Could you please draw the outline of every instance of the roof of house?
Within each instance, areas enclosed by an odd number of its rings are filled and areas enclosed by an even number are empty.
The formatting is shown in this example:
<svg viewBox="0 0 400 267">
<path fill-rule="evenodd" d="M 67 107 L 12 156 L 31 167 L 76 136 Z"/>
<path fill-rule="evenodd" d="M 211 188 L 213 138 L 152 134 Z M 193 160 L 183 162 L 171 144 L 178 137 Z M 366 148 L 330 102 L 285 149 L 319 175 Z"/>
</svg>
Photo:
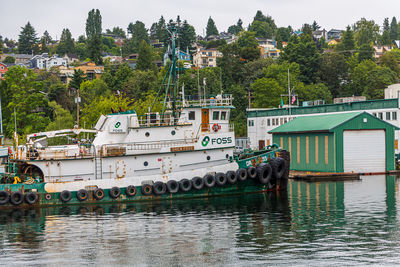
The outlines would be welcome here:
<svg viewBox="0 0 400 267">
<path fill-rule="evenodd" d="M 396 129 L 400 129 L 399 128 L 391 124 L 379 119 L 372 115 L 364 111 L 364 112 L 339 113 L 337 114 L 320 115 L 310 116 L 298 117 L 268 132 L 271 133 L 292 133 L 315 132 L 332 132 L 334 129 L 348 121 L 353 119 L 361 115 L 366 116 L 379 121 L 384 124 L 390 125 Z"/>
<path fill-rule="evenodd" d="M 329 131 L 335 128 L 341 124 L 365 112 L 352 112 L 350 113 L 340 113 L 336 114 L 322 115 L 308 116 L 298 117 L 270 131 L 269 133 L 297 132 L 306 132 L 325 131 Z"/>
</svg>

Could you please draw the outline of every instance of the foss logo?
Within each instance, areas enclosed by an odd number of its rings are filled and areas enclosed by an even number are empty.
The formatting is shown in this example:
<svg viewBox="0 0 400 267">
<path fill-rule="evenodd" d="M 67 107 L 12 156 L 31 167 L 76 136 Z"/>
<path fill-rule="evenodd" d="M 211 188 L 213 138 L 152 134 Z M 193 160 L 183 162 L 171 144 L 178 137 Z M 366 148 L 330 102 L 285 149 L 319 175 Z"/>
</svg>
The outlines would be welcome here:
<svg viewBox="0 0 400 267">
<path fill-rule="evenodd" d="M 217 144 L 228 144 L 232 143 L 232 139 L 231 137 L 213 138 L 209 139 L 211 138 L 209 136 L 205 136 L 202 141 L 201 143 L 204 148 L 206 146 L 211 142 L 212 145 Z"/>
<path fill-rule="evenodd" d="M 117 128 L 119 128 L 121 124 L 120 122 L 117 122 L 114 127 Z"/>
</svg>

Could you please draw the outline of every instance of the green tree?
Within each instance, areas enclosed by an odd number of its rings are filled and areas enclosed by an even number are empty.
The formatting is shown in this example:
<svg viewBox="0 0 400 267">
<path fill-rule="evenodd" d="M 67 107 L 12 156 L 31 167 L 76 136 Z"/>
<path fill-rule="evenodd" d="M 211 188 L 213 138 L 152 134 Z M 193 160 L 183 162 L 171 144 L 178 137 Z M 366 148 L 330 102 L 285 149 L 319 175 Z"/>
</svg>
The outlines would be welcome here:
<svg viewBox="0 0 400 267">
<path fill-rule="evenodd" d="M 393 17 L 390 25 L 390 35 L 391 41 L 398 40 L 399 34 L 399 27 L 397 23 L 396 17 Z"/>
<path fill-rule="evenodd" d="M 349 78 L 348 76 L 349 68 L 348 64 L 344 55 L 340 53 L 323 53 L 322 58 L 320 72 L 320 78 L 327 86 L 331 93 L 333 97 L 345 96 L 345 86 L 348 82 Z"/>
<path fill-rule="evenodd" d="M 110 96 L 99 96 L 94 99 L 86 104 L 84 104 L 84 108 L 82 110 L 82 123 L 86 123 L 86 125 L 95 125 L 99 118 L 103 114 L 110 114 L 112 109 L 117 110 L 121 108 L 125 110 L 129 110 L 131 102 L 126 98 L 122 96 L 108 95 Z"/>
<path fill-rule="evenodd" d="M 10 64 L 14 64 L 15 62 L 15 58 L 11 56 L 7 56 L 3 61 L 3 63 Z"/>
<path fill-rule="evenodd" d="M 79 69 L 77 71 L 75 68 L 73 76 L 69 84 L 69 87 L 75 89 L 81 88 L 80 87 L 82 82 L 85 81 L 85 77 L 83 71 Z"/>
<path fill-rule="evenodd" d="M 400 68 L 398 64 L 398 60 L 396 57 L 395 53 L 385 52 L 380 59 L 380 61 L 381 65 L 387 67 L 396 73 L 398 77 L 400 74 Z"/>
<path fill-rule="evenodd" d="M 132 99 L 136 101 L 145 97 L 148 93 L 152 91 L 156 91 L 159 85 L 158 78 L 156 73 L 152 71 L 145 71 L 135 70 L 125 81 L 121 87 L 123 94 Z"/>
<path fill-rule="evenodd" d="M 139 46 L 138 53 L 138 58 L 136 62 L 136 69 L 145 71 L 150 70 L 157 71 L 157 68 L 154 61 L 154 54 L 151 46 L 144 40 L 142 40 Z"/>
<path fill-rule="evenodd" d="M 313 30 L 312 25 L 310 25 L 306 23 L 304 24 L 303 25 L 301 30 L 302 32 L 302 34 L 306 34 L 312 36 L 312 34 Z"/>
<path fill-rule="evenodd" d="M 379 26 L 372 20 L 369 21 L 364 18 L 363 18 L 355 23 L 355 37 L 357 45 L 360 46 L 363 44 L 367 44 L 374 43 L 377 39 L 379 35 Z"/>
<path fill-rule="evenodd" d="M 21 31 L 19 35 L 18 44 L 18 52 L 22 54 L 27 54 L 36 53 L 38 50 L 38 45 L 37 47 L 38 40 L 36 32 L 32 25 L 31 25 L 29 21 L 25 26 L 21 28 Z"/>
<path fill-rule="evenodd" d="M 323 83 L 318 83 L 316 84 L 312 84 L 304 86 L 302 89 L 296 91 L 297 95 L 298 93 L 299 101 L 321 100 L 325 100 L 325 103 L 332 103 L 332 95 L 330 91 L 327 86 Z"/>
<path fill-rule="evenodd" d="M 319 30 L 321 28 L 315 20 L 314 20 L 311 26 L 312 26 L 312 30 L 315 31 Z"/>
<path fill-rule="evenodd" d="M 372 60 L 374 55 L 375 50 L 374 49 L 370 44 L 364 43 L 359 48 L 358 57 L 358 61 L 361 62 L 364 60 Z"/>
<path fill-rule="evenodd" d="M 270 78 L 262 78 L 257 80 L 252 84 L 252 88 L 254 99 L 254 107 L 259 108 L 270 108 L 277 107 L 280 103 L 280 95 L 285 93 L 285 88 L 281 87 L 278 82 L 274 79 Z"/>
<path fill-rule="evenodd" d="M 392 42 L 390 36 L 390 32 L 389 19 L 385 17 L 383 25 L 383 30 L 381 38 L 381 44 L 384 45 L 391 45 Z"/>
<path fill-rule="evenodd" d="M 54 82 L 49 85 L 48 93 L 47 98 L 48 96 L 49 101 L 54 101 L 62 106 L 62 108 L 72 111 L 75 107 L 73 100 L 70 96 L 68 92 L 65 84 L 59 81 L 55 82 Z"/>
<path fill-rule="evenodd" d="M 206 32 L 206 37 L 213 35 L 219 35 L 219 33 L 214 21 L 211 17 L 212 16 L 210 16 L 207 23 Z"/>
<path fill-rule="evenodd" d="M 179 45 L 181 49 L 182 50 L 186 50 L 184 49 L 192 47 L 192 45 L 196 40 L 196 35 L 194 27 L 191 25 L 185 20 L 184 20 L 179 33 Z"/>
<path fill-rule="evenodd" d="M 82 98 L 82 102 L 85 103 L 90 103 L 94 99 L 99 96 L 106 96 L 110 95 L 111 91 L 109 89 L 107 85 L 103 80 L 99 79 L 95 79 L 92 81 L 85 81 L 81 83 L 80 88 L 80 95 Z"/>
<path fill-rule="evenodd" d="M 259 10 L 258 10 L 253 20 L 253 21 L 248 30 L 256 32 L 256 36 L 262 38 L 272 38 L 274 34 L 277 29 L 277 27 L 274 21 L 271 16 L 266 16 Z"/>
<path fill-rule="evenodd" d="M 135 24 L 131 23 L 128 26 L 128 33 L 131 34 L 131 38 L 133 41 L 133 46 L 137 49 L 142 40 L 147 41 L 145 42 L 149 43 L 149 38 L 148 31 L 145 27 L 145 25 L 144 23 L 140 21 L 136 21 Z"/>
<path fill-rule="evenodd" d="M 97 65 L 102 64 L 102 45 L 101 47 L 102 41 L 102 19 L 99 9 L 93 9 L 88 13 L 88 17 L 86 23 L 87 48 L 87 52 L 90 59 L 96 63 Z"/>
<path fill-rule="evenodd" d="M 343 55 L 347 58 L 351 56 L 355 48 L 355 42 L 354 33 L 351 29 L 350 26 L 347 26 L 346 31 L 345 30 L 342 34 L 342 42 L 341 42 L 337 45 L 335 50 L 339 52 L 343 52 Z"/>
<path fill-rule="evenodd" d="M 70 30 L 66 28 L 67 29 L 63 29 L 58 47 L 57 48 L 57 53 L 61 56 L 62 56 L 68 53 L 74 53 L 75 47 Z"/>
<path fill-rule="evenodd" d="M 51 101 L 50 103 L 49 101 L 49 107 L 53 112 L 53 116 L 54 120 L 48 124 L 46 128 L 45 129 L 46 131 L 50 131 L 64 129 L 69 129 L 73 128 L 74 124 L 74 120 L 72 114 L 67 110 L 66 110 L 60 105 L 55 101 Z"/>
<path fill-rule="evenodd" d="M 124 63 L 124 64 L 113 65 L 109 65 L 105 67 L 105 71 L 102 76 L 101 79 L 105 81 L 108 86 L 113 92 L 117 92 L 117 91 L 122 89 L 124 83 L 128 81 L 128 79 L 132 77 L 134 73 L 132 69 L 128 64 Z"/>
<path fill-rule="evenodd" d="M 239 47 L 239 56 L 243 59 L 247 61 L 252 61 L 257 59 L 260 58 L 260 50 L 258 47 L 258 42 L 256 38 L 255 37 L 255 33 L 253 32 L 248 31 L 244 31 L 239 34 L 239 37 L 237 43 Z"/>
<path fill-rule="evenodd" d="M 113 27 L 112 32 L 110 29 L 106 29 L 106 33 L 109 34 L 119 37 L 126 38 L 126 36 L 125 32 L 122 28 L 118 27 Z"/>
<path fill-rule="evenodd" d="M 243 25 L 242 19 L 241 21 L 240 17 L 235 25 L 231 25 L 228 29 L 227 32 L 232 34 L 236 35 L 243 30 L 242 23 Z"/>
<path fill-rule="evenodd" d="M 301 72 L 300 80 L 307 84 L 314 83 L 316 82 L 319 74 L 320 64 L 320 55 L 318 51 L 315 43 L 310 35 L 303 35 L 299 38 L 293 35 L 288 45 L 283 49 L 283 53 L 281 55 L 281 60 L 286 60 L 290 62 L 295 62 L 299 64 Z"/>
<path fill-rule="evenodd" d="M 41 39 L 43 39 L 46 45 L 48 45 L 52 43 L 52 39 L 50 35 L 47 30 L 43 33 L 43 35 Z"/>
</svg>

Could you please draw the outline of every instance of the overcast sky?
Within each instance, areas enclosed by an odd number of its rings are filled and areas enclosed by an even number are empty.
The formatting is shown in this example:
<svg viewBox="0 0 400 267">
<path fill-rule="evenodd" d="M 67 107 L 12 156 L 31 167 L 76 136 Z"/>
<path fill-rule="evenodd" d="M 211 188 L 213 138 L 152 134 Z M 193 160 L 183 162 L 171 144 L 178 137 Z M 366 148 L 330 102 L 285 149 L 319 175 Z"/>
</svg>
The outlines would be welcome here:
<svg viewBox="0 0 400 267">
<path fill-rule="evenodd" d="M 261 10 L 265 14 L 272 16 L 278 27 L 291 25 L 295 29 L 300 28 L 303 23 L 312 23 L 315 19 L 321 27 L 329 30 L 333 28 L 342 29 L 363 17 L 374 20 L 381 26 L 384 18 L 396 16 L 400 17 L 400 0 L 336 0 L 332 1 L 310 0 L 199 0 L 71 0 L 64 1 L 55 0 L 0 0 L 0 36 L 17 39 L 22 26 L 29 20 L 40 37 L 46 29 L 54 39 L 60 37 L 63 28 L 69 28 L 75 37 L 85 33 L 85 24 L 88 12 L 93 8 L 98 8 L 101 12 L 103 24 L 103 31 L 108 28 L 119 26 L 126 30 L 128 24 L 137 20 L 143 21 L 148 28 L 163 15 L 166 20 L 180 15 L 182 20 L 186 20 L 196 28 L 196 33 L 202 35 L 209 16 L 213 17 L 219 31 L 226 31 L 229 26 L 236 23 L 238 18 L 242 19 L 246 27 L 252 20 L 257 10 Z"/>
</svg>

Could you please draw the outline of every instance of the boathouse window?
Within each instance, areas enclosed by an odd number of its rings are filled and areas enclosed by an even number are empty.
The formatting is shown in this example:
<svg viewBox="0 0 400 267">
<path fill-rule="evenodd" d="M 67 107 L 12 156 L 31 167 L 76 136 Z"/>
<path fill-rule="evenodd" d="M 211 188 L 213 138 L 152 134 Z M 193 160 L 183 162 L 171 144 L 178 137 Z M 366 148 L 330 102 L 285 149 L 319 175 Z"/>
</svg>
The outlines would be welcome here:
<svg viewBox="0 0 400 267">
<path fill-rule="evenodd" d="M 395 111 L 393 112 L 392 113 L 392 120 L 397 120 L 397 112 Z"/>
<path fill-rule="evenodd" d="M 270 126 L 270 119 L 267 119 L 267 126 Z"/>
<path fill-rule="evenodd" d="M 195 111 L 189 111 L 189 120 L 195 120 Z"/>
<path fill-rule="evenodd" d="M 219 111 L 214 111 L 213 114 L 213 120 L 219 120 Z"/>
<path fill-rule="evenodd" d="M 272 125 L 275 126 L 275 119 L 272 119 Z"/>
<path fill-rule="evenodd" d="M 227 115 L 226 112 L 227 111 L 222 111 L 221 114 L 221 120 L 226 120 L 227 118 L 227 116 L 225 115 Z"/>
<path fill-rule="evenodd" d="M 249 127 L 254 126 L 254 120 L 249 120 L 248 125 Z"/>
<path fill-rule="evenodd" d="M 383 113 L 381 112 L 378 113 L 378 118 L 382 120 L 383 118 Z"/>
<path fill-rule="evenodd" d="M 377 117 L 377 114 L 376 113 L 372 113 L 373 116 Z"/>
<path fill-rule="evenodd" d="M 391 116 L 390 112 L 386 112 L 386 120 L 391 120 Z"/>
</svg>

